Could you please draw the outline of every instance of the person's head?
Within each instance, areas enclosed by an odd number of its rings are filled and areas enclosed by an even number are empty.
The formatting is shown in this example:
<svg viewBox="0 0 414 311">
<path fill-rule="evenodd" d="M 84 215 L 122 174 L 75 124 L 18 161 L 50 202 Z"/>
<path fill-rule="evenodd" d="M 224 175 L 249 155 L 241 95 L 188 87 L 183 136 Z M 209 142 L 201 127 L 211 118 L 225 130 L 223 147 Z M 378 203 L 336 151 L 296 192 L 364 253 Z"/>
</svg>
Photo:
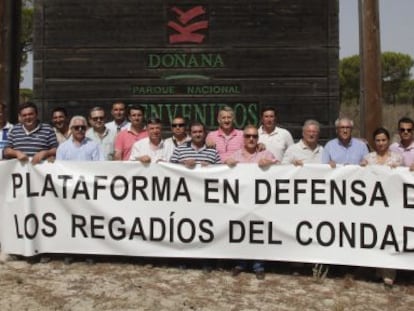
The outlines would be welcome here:
<svg viewBox="0 0 414 311">
<path fill-rule="evenodd" d="M 158 118 L 150 118 L 147 122 L 147 128 L 148 136 L 151 142 L 152 143 L 158 145 L 158 144 L 161 140 L 162 136 L 162 124 L 160 119 Z"/>
<path fill-rule="evenodd" d="M 258 140 L 258 131 L 256 127 L 256 126 L 250 124 L 246 126 L 245 127 L 243 131 L 244 143 L 244 147 L 247 151 L 251 152 L 255 152 L 257 150 Z"/>
<path fill-rule="evenodd" d="M 53 109 L 51 114 L 52 118 L 52 124 L 57 130 L 61 131 L 65 131 L 68 127 L 68 123 L 69 123 L 67 110 L 63 107 L 57 107 Z"/>
<path fill-rule="evenodd" d="M 304 143 L 308 146 L 316 146 L 319 140 L 320 126 L 319 122 L 315 120 L 310 119 L 305 121 L 302 130 L 302 138 Z"/>
<path fill-rule="evenodd" d="M 203 146 L 205 144 L 206 132 L 204 124 L 200 123 L 202 122 L 195 121 L 190 124 L 190 134 L 192 143 L 196 146 L 199 147 Z"/>
<path fill-rule="evenodd" d="M 381 127 L 376 129 L 373 133 L 374 146 L 377 153 L 383 153 L 387 151 L 389 147 L 390 143 L 390 134 L 385 128 Z"/>
<path fill-rule="evenodd" d="M 186 136 L 186 122 L 184 118 L 180 116 L 176 116 L 172 121 L 171 125 L 172 135 L 178 138 L 182 138 Z"/>
<path fill-rule="evenodd" d="M 127 110 L 128 118 L 131 123 L 131 126 L 134 128 L 139 129 L 143 128 L 145 116 L 145 108 L 139 105 L 131 104 L 133 105 L 128 105 Z"/>
<path fill-rule="evenodd" d="M 76 115 L 71 118 L 69 125 L 70 131 L 71 129 L 72 136 L 75 141 L 81 142 L 85 137 L 86 132 L 87 128 L 87 121 L 85 117 L 78 115 Z"/>
<path fill-rule="evenodd" d="M 352 120 L 346 117 L 341 117 L 343 118 L 338 118 L 335 122 L 336 131 L 338 139 L 343 143 L 347 143 L 351 140 L 352 134 L 353 125 L 354 125 Z"/>
<path fill-rule="evenodd" d="M 268 132 L 269 132 L 273 131 L 276 125 L 277 121 L 277 112 L 275 108 L 271 106 L 266 106 L 268 107 L 264 107 L 261 111 L 261 123 L 264 129 Z"/>
<path fill-rule="evenodd" d="M 105 129 L 105 111 L 102 107 L 98 106 L 97 106 L 90 109 L 89 114 L 89 122 L 90 124 L 96 132 L 103 132 Z"/>
<path fill-rule="evenodd" d="M 411 118 L 407 117 L 402 117 L 398 122 L 398 129 L 401 142 L 403 144 L 406 146 L 410 145 L 413 140 L 414 122 Z"/>
<path fill-rule="evenodd" d="M 111 114 L 113 118 L 116 123 L 121 124 L 126 118 L 126 104 L 120 101 L 117 101 L 112 104 L 111 113 Z"/>
<path fill-rule="evenodd" d="M 21 104 L 20 104 L 18 108 L 18 114 L 19 120 L 28 131 L 33 130 L 38 124 L 38 110 L 36 105 L 32 102 L 26 102 Z"/>
<path fill-rule="evenodd" d="M 217 120 L 220 128 L 225 132 L 230 132 L 233 130 L 234 112 L 232 108 L 228 106 L 224 106 L 219 110 Z"/>
</svg>

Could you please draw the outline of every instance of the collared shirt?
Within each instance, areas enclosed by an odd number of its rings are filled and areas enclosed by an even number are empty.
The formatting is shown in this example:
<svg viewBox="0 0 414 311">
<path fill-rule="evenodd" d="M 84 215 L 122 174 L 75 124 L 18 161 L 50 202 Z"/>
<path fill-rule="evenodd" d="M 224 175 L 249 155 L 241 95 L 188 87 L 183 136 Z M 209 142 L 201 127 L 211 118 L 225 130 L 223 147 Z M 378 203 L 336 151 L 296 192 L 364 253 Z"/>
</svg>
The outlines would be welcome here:
<svg viewBox="0 0 414 311">
<path fill-rule="evenodd" d="M 29 132 L 24 128 L 23 124 L 20 123 L 13 126 L 8 135 L 8 142 L 5 146 L 23 152 L 30 157 L 34 156 L 37 152 L 45 150 L 49 150 L 58 146 L 58 145 L 55 133 L 52 127 L 45 123 L 39 123 L 36 128 Z"/>
<path fill-rule="evenodd" d="M 114 120 L 110 122 L 105 123 L 105 127 L 109 129 L 115 133 L 118 133 L 123 130 L 129 129 L 130 125 L 130 123 L 126 118 L 119 126 Z"/>
<path fill-rule="evenodd" d="M 323 148 L 321 145 L 317 145 L 314 150 L 310 148 L 303 142 L 303 138 L 297 143 L 289 146 L 284 155 L 282 162 L 282 164 L 290 164 L 294 162 L 292 161 L 299 160 L 305 163 L 310 163 L 317 164 L 321 163 Z"/>
<path fill-rule="evenodd" d="M 111 130 L 107 128 L 106 127 L 102 136 L 100 136 L 93 128 L 89 128 L 86 133 L 86 137 L 88 137 L 94 141 L 99 145 L 100 145 L 102 150 L 103 150 L 105 160 L 113 160 L 114 152 L 114 145 L 116 136 L 116 132 Z"/>
<path fill-rule="evenodd" d="M 126 161 L 130 159 L 131 149 L 134 143 L 146 137 L 148 137 L 148 134 L 146 129 L 144 129 L 137 134 L 131 131 L 129 125 L 128 129 L 120 131 L 115 139 L 115 151 L 120 151 L 122 160 Z"/>
<path fill-rule="evenodd" d="M 220 157 L 216 149 L 212 148 L 207 148 L 205 145 L 201 148 L 195 148 L 191 142 L 192 141 L 188 141 L 188 142 L 179 146 L 175 148 L 173 153 L 170 159 L 170 162 L 175 163 L 180 163 L 186 160 L 194 159 L 197 164 L 204 162 L 211 164 L 217 164 L 221 162 Z"/>
<path fill-rule="evenodd" d="M 79 144 L 74 142 L 73 138 L 69 139 L 58 146 L 56 154 L 56 159 L 59 160 L 82 161 L 104 161 L 104 155 L 99 145 L 91 139 L 86 136 L 83 141 Z"/>
<path fill-rule="evenodd" d="M 129 160 L 133 161 L 134 160 L 138 160 L 138 158 L 144 156 L 148 156 L 151 158 L 151 162 L 164 161 L 169 161 L 171 156 L 173 152 L 173 148 L 165 145 L 162 139 L 158 145 L 152 144 L 148 136 L 140 140 L 133 144 Z"/>
<path fill-rule="evenodd" d="M 235 129 L 233 129 L 231 133 L 227 135 L 219 128 L 218 130 L 210 132 L 207 136 L 206 140 L 207 142 L 212 141 L 215 143 L 215 148 L 220 156 L 221 160 L 223 162 L 228 158 L 235 152 L 240 149 L 244 147 L 243 131 Z"/>
<path fill-rule="evenodd" d="M 188 134 L 183 141 L 179 142 L 177 140 L 174 135 L 165 139 L 164 142 L 167 145 L 171 145 L 173 149 L 174 148 L 184 144 L 189 141 L 191 141 L 191 138 Z"/>
<path fill-rule="evenodd" d="M 273 154 L 269 151 L 268 150 L 264 150 L 259 152 L 255 152 L 252 154 L 248 153 L 244 148 L 237 151 L 232 155 L 231 154 L 230 158 L 235 160 L 240 163 L 257 163 L 262 159 L 266 159 L 275 161 L 277 160 Z"/>
<path fill-rule="evenodd" d="M 284 154 L 288 147 L 294 144 L 293 138 L 289 131 L 285 129 L 276 126 L 272 132 L 268 134 L 264 129 L 262 125 L 258 130 L 259 138 L 258 142 L 264 144 L 267 150 L 273 153 L 277 160 L 282 161 Z"/>
<path fill-rule="evenodd" d="M 366 144 L 359 139 L 351 138 L 349 144 L 345 146 L 338 138 L 336 138 L 329 141 L 325 146 L 322 155 L 322 163 L 327 164 L 331 161 L 333 161 L 338 164 L 354 164 L 359 165 L 364 156 L 368 154 L 368 149 Z"/>
<path fill-rule="evenodd" d="M 396 142 L 396 143 L 391 144 L 390 149 L 392 151 L 398 153 L 402 156 L 403 160 L 403 165 L 406 166 L 411 166 L 414 162 L 414 142 L 411 143 L 408 147 L 404 147 L 401 143 Z"/>
<path fill-rule="evenodd" d="M 6 147 L 8 139 L 8 135 L 13 126 L 11 123 L 7 122 L 6 123 L 3 128 L 0 129 L 0 160 L 3 159 L 3 149 Z"/>
<path fill-rule="evenodd" d="M 59 131 L 54 127 L 53 128 L 54 132 L 55 132 L 58 143 L 59 144 L 60 144 L 67 140 L 71 137 L 71 133 L 70 129 L 64 134 Z"/>
</svg>

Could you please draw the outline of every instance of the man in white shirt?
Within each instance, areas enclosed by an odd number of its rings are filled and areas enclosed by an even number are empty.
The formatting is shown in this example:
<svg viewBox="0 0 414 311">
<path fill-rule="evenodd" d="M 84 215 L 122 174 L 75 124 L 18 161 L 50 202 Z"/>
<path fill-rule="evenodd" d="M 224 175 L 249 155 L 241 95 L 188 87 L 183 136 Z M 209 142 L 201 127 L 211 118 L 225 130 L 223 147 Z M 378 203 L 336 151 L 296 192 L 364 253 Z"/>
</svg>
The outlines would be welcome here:
<svg viewBox="0 0 414 311">
<path fill-rule="evenodd" d="M 112 104 L 111 112 L 112 118 L 113 116 L 113 121 L 105 123 L 105 127 L 116 133 L 120 132 L 120 131 L 128 128 L 130 123 L 129 122 L 126 115 L 126 104 L 120 101 L 117 101 Z"/>
<path fill-rule="evenodd" d="M 8 138 L 8 134 L 11 129 L 13 125 L 7 121 L 6 108 L 6 107 L 5 103 L 1 102 L 0 105 L 0 131 L 1 129 L 0 136 L 0 160 L 3 159 L 3 150 L 5 147 L 7 143 Z"/>
<path fill-rule="evenodd" d="M 273 154 L 278 161 L 282 161 L 285 152 L 289 146 L 294 144 L 293 138 L 289 131 L 286 130 L 277 126 L 277 113 L 275 107 L 266 107 L 262 109 L 261 116 L 261 125 L 259 129 L 259 143 L 264 144 L 266 149 L 273 153 Z"/>
<path fill-rule="evenodd" d="M 184 118 L 180 116 L 176 116 L 172 121 L 171 126 L 172 136 L 166 139 L 165 140 L 165 144 L 172 147 L 174 149 L 179 146 L 191 140 L 191 136 L 187 135 L 186 122 Z"/>
<path fill-rule="evenodd" d="M 129 159 L 131 161 L 139 161 L 146 164 L 153 162 L 165 161 L 167 162 L 169 161 L 174 149 L 173 146 L 166 146 L 162 137 L 162 127 L 161 120 L 157 118 L 148 119 L 147 126 L 148 137 L 142 139 L 134 143 L 132 147 L 131 152 Z"/>
<path fill-rule="evenodd" d="M 305 122 L 302 129 L 302 138 L 299 142 L 288 147 L 283 157 L 282 164 L 287 164 L 302 165 L 306 163 L 313 163 L 317 164 L 321 163 L 321 159 L 323 148 L 322 146 L 318 144 L 320 129 L 319 121 L 309 119 Z"/>
</svg>

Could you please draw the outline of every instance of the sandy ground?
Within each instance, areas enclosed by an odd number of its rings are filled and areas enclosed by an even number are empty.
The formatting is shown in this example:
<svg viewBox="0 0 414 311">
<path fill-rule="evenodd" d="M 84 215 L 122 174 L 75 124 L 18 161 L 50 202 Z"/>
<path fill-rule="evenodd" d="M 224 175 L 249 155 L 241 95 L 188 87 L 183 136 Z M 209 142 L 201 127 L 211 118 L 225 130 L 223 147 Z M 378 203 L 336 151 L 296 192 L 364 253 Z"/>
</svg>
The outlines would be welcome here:
<svg viewBox="0 0 414 311">
<path fill-rule="evenodd" d="M 121 258 L 97 258 L 96 264 L 89 264 L 80 259 L 69 265 L 65 265 L 61 259 L 56 258 L 48 263 L 31 264 L 24 260 L 7 261 L 0 265 L 0 310 L 186 310 L 394 310 L 414 310 L 414 288 L 412 279 L 414 272 L 400 272 L 398 283 L 391 290 L 385 289 L 381 283 L 372 280 L 373 269 L 331 267 L 328 277 L 323 280 L 313 277 L 310 266 L 297 267 L 286 263 L 273 263 L 269 265 L 265 280 L 257 280 L 253 273 L 243 273 L 236 277 L 231 276 L 230 264 L 220 264 L 221 268 L 214 269 L 210 274 L 197 267 L 189 266 L 185 269 L 179 268 L 177 262 L 168 264 L 152 260 L 137 260 Z"/>
</svg>

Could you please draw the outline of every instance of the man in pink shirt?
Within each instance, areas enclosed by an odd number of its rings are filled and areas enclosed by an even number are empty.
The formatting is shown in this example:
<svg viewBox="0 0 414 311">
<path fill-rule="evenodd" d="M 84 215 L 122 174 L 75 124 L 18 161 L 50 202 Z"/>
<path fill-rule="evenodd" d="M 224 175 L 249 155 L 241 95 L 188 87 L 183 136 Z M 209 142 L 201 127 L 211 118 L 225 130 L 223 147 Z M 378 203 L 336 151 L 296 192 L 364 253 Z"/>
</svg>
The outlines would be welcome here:
<svg viewBox="0 0 414 311">
<path fill-rule="evenodd" d="M 399 120 L 398 125 L 398 129 L 400 138 L 400 142 L 393 143 L 390 147 L 390 150 L 400 154 L 403 158 L 403 162 L 404 166 L 410 167 L 412 171 L 414 167 L 414 121 L 408 117 L 404 117 Z"/>
<path fill-rule="evenodd" d="M 127 161 L 130 157 L 132 147 L 135 142 L 143 138 L 148 137 L 147 131 L 144 125 L 144 114 L 145 112 L 143 107 L 139 105 L 129 105 L 127 108 L 127 112 L 130 123 L 129 128 L 122 130 L 117 136 L 115 140 L 115 147 L 114 160 L 122 160 Z"/>
<path fill-rule="evenodd" d="M 259 137 L 258 130 L 254 125 L 248 125 L 244 128 L 243 135 L 243 141 L 244 143 L 242 148 L 234 153 L 223 162 L 231 167 L 235 166 L 239 163 L 257 163 L 260 167 L 265 168 L 271 165 L 279 163 L 279 162 L 271 152 L 266 150 L 258 151 L 258 141 Z M 265 278 L 264 266 L 263 262 L 258 261 L 254 261 L 252 267 L 257 279 L 261 280 Z M 237 276 L 239 274 L 247 268 L 247 261 L 241 261 L 233 268 L 232 272 L 233 276 Z"/>
<path fill-rule="evenodd" d="M 233 124 L 234 118 L 234 112 L 231 107 L 225 106 L 219 110 L 217 119 L 219 126 L 218 130 L 210 132 L 207 136 L 206 141 L 207 146 L 212 147 L 214 146 L 223 162 L 231 155 L 236 151 L 241 149 L 243 146 L 243 131 L 235 129 Z"/>
</svg>

